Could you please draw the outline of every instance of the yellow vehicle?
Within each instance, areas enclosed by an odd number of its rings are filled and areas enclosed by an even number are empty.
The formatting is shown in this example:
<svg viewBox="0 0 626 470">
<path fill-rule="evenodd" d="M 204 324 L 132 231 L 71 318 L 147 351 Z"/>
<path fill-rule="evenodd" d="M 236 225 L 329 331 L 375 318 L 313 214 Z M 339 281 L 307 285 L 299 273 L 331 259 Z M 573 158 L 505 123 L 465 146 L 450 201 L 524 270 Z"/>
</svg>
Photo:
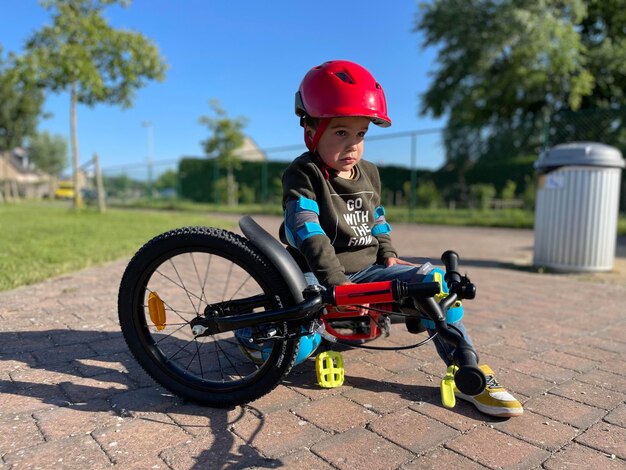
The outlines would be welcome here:
<svg viewBox="0 0 626 470">
<path fill-rule="evenodd" d="M 72 182 L 68 181 L 60 181 L 58 187 L 53 195 L 57 199 L 74 199 L 74 186 Z"/>
</svg>

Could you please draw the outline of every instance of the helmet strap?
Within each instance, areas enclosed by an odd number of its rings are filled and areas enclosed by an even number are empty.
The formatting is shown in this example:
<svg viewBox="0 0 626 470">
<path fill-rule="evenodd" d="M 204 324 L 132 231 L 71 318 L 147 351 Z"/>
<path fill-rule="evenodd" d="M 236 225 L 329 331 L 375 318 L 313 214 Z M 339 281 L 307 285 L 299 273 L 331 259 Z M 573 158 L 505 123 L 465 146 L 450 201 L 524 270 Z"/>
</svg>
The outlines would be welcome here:
<svg viewBox="0 0 626 470">
<path fill-rule="evenodd" d="M 307 127 L 305 127 L 304 133 L 304 137 L 305 143 L 310 152 L 314 152 L 316 151 L 318 143 L 329 124 L 331 119 L 329 118 L 320 118 L 319 123 L 312 138 L 310 136 L 307 131 Z"/>
</svg>

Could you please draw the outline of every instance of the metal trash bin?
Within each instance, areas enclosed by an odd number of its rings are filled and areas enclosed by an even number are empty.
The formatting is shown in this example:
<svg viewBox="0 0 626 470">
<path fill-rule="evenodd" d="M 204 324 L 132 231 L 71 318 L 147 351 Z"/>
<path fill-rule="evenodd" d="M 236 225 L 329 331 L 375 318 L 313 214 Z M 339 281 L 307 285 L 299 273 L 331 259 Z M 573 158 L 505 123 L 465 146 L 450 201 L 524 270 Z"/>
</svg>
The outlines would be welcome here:
<svg viewBox="0 0 626 470">
<path fill-rule="evenodd" d="M 534 165 L 538 175 L 538 187 L 536 203 L 534 233 L 534 265 L 562 271 L 607 271 L 613 268 L 615 254 L 621 175 L 625 163 L 619 150 L 605 144 L 590 142 L 574 142 L 556 146 L 543 153 Z"/>
</svg>

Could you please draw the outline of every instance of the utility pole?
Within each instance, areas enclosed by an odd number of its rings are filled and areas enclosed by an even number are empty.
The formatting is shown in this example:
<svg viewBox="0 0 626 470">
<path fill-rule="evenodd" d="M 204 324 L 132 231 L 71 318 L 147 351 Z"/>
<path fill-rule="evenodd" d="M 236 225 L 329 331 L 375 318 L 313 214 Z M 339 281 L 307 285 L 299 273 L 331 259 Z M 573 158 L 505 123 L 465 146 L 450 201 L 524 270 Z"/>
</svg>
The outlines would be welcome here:
<svg viewBox="0 0 626 470">
<path fill-rule="evenodd" d="M 152 166 L 153 156 L 153 125 L 151 121 L 143 121 L 141 126 L 147 128 L 147 169 L 148 173 L 147 186 L 147 195 L 150 200 L 153 194 L 153 170 Z"/>
</svg>

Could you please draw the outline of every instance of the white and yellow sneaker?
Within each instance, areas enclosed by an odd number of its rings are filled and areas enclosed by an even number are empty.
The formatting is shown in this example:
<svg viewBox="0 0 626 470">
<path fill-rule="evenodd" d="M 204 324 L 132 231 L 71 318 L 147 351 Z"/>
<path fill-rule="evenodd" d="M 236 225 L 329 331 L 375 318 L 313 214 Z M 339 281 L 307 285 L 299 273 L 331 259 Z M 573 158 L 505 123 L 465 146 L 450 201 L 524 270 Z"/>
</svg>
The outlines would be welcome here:
<svg viewBox="0 0 626 470">
<path fill-rule="evenodd" d="M 480 369 L 484 372 L 487 380 L 487 387 L 481 394 L 473 396 L 462 394 L 457 388 L 455 391 L 455 396 L 476 405 L 477 409 L 486 414 L 497 417 L 513 417 L 523 415 L 523 408 L 520 402 L 516 399 L 503 387 L 495 379 L 493 370 L 488 365 L 479 365 Z"/>
</svg>

